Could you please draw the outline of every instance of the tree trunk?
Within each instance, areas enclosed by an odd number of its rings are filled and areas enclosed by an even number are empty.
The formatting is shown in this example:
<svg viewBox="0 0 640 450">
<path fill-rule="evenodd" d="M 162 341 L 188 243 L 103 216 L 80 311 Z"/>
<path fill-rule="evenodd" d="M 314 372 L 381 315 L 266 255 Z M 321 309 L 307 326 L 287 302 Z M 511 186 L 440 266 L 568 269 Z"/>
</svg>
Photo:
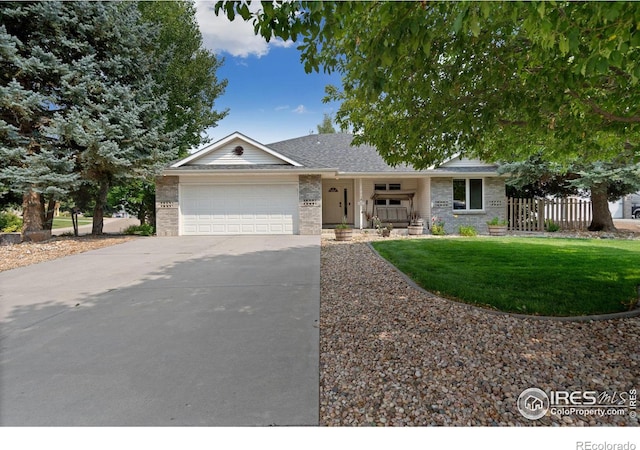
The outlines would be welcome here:
<svg viewBox="0 0 640 450">
<path fill-rule="evenodd" d="M 145 204 L 143 200 L 138 209 L 137 217 L 139 220 L 141 225 L 144 225 L 146 221 L 146 214 L 147 216 Z"/>
<path fill-rule="evenodd" d="M 56 204 L 56 201 L 52 198 L 50 198 L 47 205 L 44 221 L 44 229 L 48 231 L 52 231 L 52 224 L 54 216 Z"/>
<path fill-rule="evenodd" d="M 107 180 L 103 180 L 100 185 L 98 195 L 94 209 L 93 219 L 92 226 L 92 235 L 103 235 L 104 213 L 104 207 L 107 202 L 107 197 L 109 189 L 109 183 Z"/>
<path fill-rule="evenodd" d="M 44 216 L 43 209 L 43 205 L 40 194 L 30 189 L 23 196 L 23 226 L 22 231 L 23 233 L 30 232 L 38 232 L 44 230 L 43 218 Z"/>
<path fill-rule="evenodd" d="M 601 183 L 594 185 L 591 189 L 591 196 L 593 212 L 591 224 L 588 228 L 589 231 L 598 231 L 613 232 L 617 231 L 614 225 L 612 217 L 609 209 L 606 183 Z"/>
</svg>

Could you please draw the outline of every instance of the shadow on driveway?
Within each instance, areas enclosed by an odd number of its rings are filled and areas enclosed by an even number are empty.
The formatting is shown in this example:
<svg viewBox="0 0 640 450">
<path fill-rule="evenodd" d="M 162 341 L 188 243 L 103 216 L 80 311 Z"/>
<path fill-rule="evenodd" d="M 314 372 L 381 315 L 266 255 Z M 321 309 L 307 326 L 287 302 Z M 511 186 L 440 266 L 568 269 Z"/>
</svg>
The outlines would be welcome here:
<svg viewBox="0 0 640 450">
<path fill-rule="evenodd" d="M 235 252 L 234 238 L 186 238 L 185 245 L 171 238 L 151 238 L 141 244 L 129 243 L 2 273 L 0 284 L 13 280 L 0 291 L 3 300 L 17 294 L 21 283 L 42 281 L 41 287 L 25 286 L 29 298 L 12 305 L 3 318 L 0 340 L 0 424 L 18 426 L 82 425 L 101 426 L 167 426 L 318 425 L 318 400 L 319 238 L 311 240 L 272 241 L 266 236 Z M 56 284 L 45 275 L 56 270 L 69 275 Z M 104 267 L 100 273 L 94 273 L 95 280 L 77 278 L 93 267 Z M 140 277 L 134 271 L 156 264 L 160 266 Z M 130 268 L 131 281 L 121 272 Z"/>
</svg>

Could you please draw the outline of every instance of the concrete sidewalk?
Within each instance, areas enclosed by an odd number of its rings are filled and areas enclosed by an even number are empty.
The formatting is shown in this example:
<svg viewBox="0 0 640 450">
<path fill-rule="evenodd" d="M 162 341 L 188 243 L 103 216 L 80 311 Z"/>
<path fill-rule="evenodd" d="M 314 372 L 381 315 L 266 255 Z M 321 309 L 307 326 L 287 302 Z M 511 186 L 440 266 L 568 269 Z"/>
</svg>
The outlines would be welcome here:
<svg viewBox="0 0 640 450">
<path fill-rule="evenodd" d="M 318 425 L 319 347 L 319 289 L 320 239 L 316 236 L 256 236 L 252 237 L 213 237 L 141 238 L 123 244 L 0 273 L 0 426 L 31 426 L 169 426 Z"/>
<path fill-rule="evenodd" d="M 122 233 L 127 228 L 132 225 L 139 225 L 140 223 L 139 219 L 135 218 L 105 218 L 103 225 L 103 233 L 116 233 L 114 234 Z M 64 228 L 52 229 L 52 236 L 58 236 L 67 233 L 73 233 L 74 231 L 73 227 L 68 227 Z M 92 229 L 92 225 L 83 225 L 78 227 L 79 235 L 91 234 Z"/>
</svg>

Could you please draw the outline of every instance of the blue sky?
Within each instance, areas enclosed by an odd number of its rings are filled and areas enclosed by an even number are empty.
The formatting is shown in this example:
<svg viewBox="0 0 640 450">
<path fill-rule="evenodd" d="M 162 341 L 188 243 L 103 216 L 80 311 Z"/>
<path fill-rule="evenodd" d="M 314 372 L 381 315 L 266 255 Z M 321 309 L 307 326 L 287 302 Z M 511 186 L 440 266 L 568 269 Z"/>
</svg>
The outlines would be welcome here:
<svg viewBox="0 0 640 450">
<path fill-rule="evenodd" d="M 252 25 L 239 19 L 230 22 L 224 17 L 216 17 L 212 10 L 213 2 L 197 2 L 197 17 L 206 47 L 225 60 L 224 65 L 217 72 L 219 79 L 228 79 L 228 85 L 224 94 L 216 101 L 215 110 L 229 109 L 229 115 L 214 128 L 208 130 L 208 134 L 214 142 L 236 131 L 265 144 L 302 136 L 317 131 L 317 125 L 321 123 L 325 113 L 334 115 L 339 105 L 335 103 L 323 104 L 322 99 L 325 95 L 325 86 L 329 84 L 340 85 L 339 74 L 312 73 L 307 75 L 300 60 L 300 52 L 295 48 L 297 44 L 278 40 L 267 43 L 260 37 L 254 35 Z"/>
</svg>

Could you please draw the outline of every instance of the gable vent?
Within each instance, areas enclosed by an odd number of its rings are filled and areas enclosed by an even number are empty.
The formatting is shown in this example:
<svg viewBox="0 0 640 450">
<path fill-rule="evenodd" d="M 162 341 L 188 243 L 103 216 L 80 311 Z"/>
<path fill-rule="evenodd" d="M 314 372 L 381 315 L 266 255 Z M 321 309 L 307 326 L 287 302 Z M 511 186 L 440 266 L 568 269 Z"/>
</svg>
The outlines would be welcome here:
<svg viewBox="0 0 640 450">
<path fill-rule="evenodd" d="M 239 156 L 243 155 L 244 151 L 243 147 L 241 146 L 236 146 L 233 151 L 234 154 L 238 156 Z"/>
</svg>

